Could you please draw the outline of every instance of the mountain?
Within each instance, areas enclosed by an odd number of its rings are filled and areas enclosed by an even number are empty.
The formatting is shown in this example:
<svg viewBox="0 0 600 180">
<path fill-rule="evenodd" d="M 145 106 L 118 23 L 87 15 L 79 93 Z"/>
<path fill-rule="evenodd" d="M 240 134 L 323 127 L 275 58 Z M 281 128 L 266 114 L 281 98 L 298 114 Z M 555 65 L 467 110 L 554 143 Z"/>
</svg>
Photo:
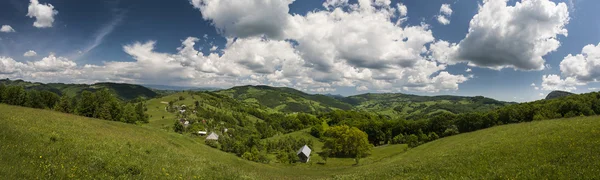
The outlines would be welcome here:
<svg viewBox="0 0 600 180">
<path fill-rule="evenodd" d="M 447 95 L 441 96 L 422 96 L 399 93 L 384 93 L 378 94 L 368 93 L 366 94 L 357 95 L 347 97 L 339 100 L 352 105 L 356 108 L 354 109 L 368 111 L 390 116 L 398 116 L 410 119 L 424 118 L 431 115 L 441 112 L 449 112 L 457 114 L 471 112 L 483 112 L 507 105 L 512 103 L 500 101 L 480 96 L 471 97 L 457 96 L 451 96 Z"/>
<path fill-rule="evenodd" d="M 334 95 L 328 94 L 324 95 L 318 94 L 314 95 L 305 93 L 295 89 L 284 87 L 256 86 L 240 86 L 225 90 L 217 91 L 217 93 L 225 95 L 241 101 L 253 103 L 259 106 L 265 106 L 274 110 L 282 112 L 326 112 L 337 109 L 346 110 L 363 110 L 393 117 L 401 117 L 413 119 L 423 118 L 436 113 L 443 112 L 451 112 L 456 114 L 470 112 L 481 112 L 486 111 L 507 105 L 512 103 L 500 101 L 480 96 L 473 97 L 453 96 L 422 96 L 398 93 L 386 93 L 378 94 L 370 93 L 346 97 L 338 95 Z"/>
<path fill-rule="evenodd" d="M 574 93 L 567 92 L 563 91 L 553 91 L 547 95 L 545 99 L 547 100 L 552 99 L 558 98 L 566 96 L 573 95 Z"/>
<path fill-rule="evenodd" d="M 162 85 L 144 84 L 146 85 L 141 85 L 148 88 L 157 90 L 161 90 L 180 91 L 188 90 L 195 91 L 212 91 L 221 90 L 221 88 L 211 87 L 198 87 L 180 86 L 176 86 Z"/>
<path fill-rule="evenodd" d="M 101 89 L 106 88 L 113 94 L 119 98 L 123 100 L 131 100 L 139 97 L 148 98 L 153 98 L 159 95 L 157 93 L 143 86 L 131 84 L 119 83 L 109 83 L 107 82 L 91 84 L 75 84 L 53 83 L 43 84 L 45 83 L 22 81 L 24 80 L 17 80 L 1 79 L 0 84 L 22 86 L 26 89 L 47 90 L 56 93 L 60 95 L 65 95 L 69 96 L 74 97 L 78 95 L 84 91 L 96 91 Z"/>
<path fill-rule="evenodd" d="M 345 110 L 349 110 L 353 108 L 351 105 L 337 100 L 329 96 L 317 94 L 308 94 L 292 88 L 282 87 L 258 86 L 252 86 L 241 86 L 235 87 L 225 90 L 216 91 L 216 93 L 228 96 L 234 99 L 254 104 L 258 106 L 265 106 L 271 109 L 282 112 L 306 112 L 310 113 L 315 112 L 325 112 L 337 109 Z"/>
<path fill-rule="evenodd" d="M 371 155 L 360 160 L 360 165 L 353 165 L 356 161 L 346 158 L 329 158 L 325 164 L 317 164 L 317 157 L 306 164 L 298 163 L 293 165 L 274 163 L 266 164 L 251 162 L 206 145 L 203 138 L 169 132 L 162 129 L 82 117 L 48 110 L 34 109 L 0 104 L 0 153 L 0 177 L 7 179 L 196 179 L 599 179 L 600 155 L 600 142 L 597 138 L 600 134 L 598 117 L 579 117 L 566 119 L 548 120 L 497 126 L 482 130 L 443 138 L 409 149 L 404 144 L 375 147 Z M 315 147 L 313 155 L 319 152 L 320 147 Z M 310 136 L 304 132 L 303 136 Z"/>
</svg>

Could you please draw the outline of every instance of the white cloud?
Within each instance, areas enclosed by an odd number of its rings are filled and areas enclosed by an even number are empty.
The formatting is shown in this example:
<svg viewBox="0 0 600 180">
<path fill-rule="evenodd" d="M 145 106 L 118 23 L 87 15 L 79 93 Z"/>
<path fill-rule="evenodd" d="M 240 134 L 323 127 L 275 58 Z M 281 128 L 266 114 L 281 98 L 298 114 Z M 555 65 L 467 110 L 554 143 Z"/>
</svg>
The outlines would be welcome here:
<svg viewBox="0 0 600 180">
<path fill-rule="evenodd" d="M 38 71 L 47 71 L 51 72 L 62 71 L 72 68 L 76 66 L 76 63 L 63 57 L 57 57 L 53 54 L 50 54 L 48 57 L 44 57 L 42 60 L 28 63 L 29 66 L 34 68 Z"/>
<path fill-rule="evenodd" d="M 15 32 L 17 32 L 9 25 L 2 25 L 1 29 L 0 27 L 0 32 L 8 33 Z"/>
<path fill-rule="evenodd" d="M 447 16 L 451 16 L 453 12 L 451 8 L 450 4 L 442 4 L 440 8 L 440 13 Z"/>
<path fill-rule="evenodd" d="M 355 89 L 358 91 L 365 91 L 369 90 L 369 88 L 365 86 L 359 86 Z"/>
<path fill-rule="evenodd" d="M 446 25 L 450 24 L 450 20 L 449 19 L 451 16 L 453 11 L 452 10 L 450 4 L 442 4 L 440 8 L 440 12 L 438 16 L 437 14 L 437 19 L 440 24 Z"/>
<path fill-rule="evenodd" d="M 25 52 L 23 56 L 26 57 L 32 57 L 37 56 L 37 53 L 35 51 L 31 50 L 30 50 L 26 52 Z"/>
<path fill-rule="evenodd" d="M 543 76 L 544 84 L 547 81 L 551 83 L 550 88 L 543 87 L 544 90 L 555 88 L 557 89 L 563 89 L 572 90 L 576 89 L 575 86 L 585 85 L 591 82 L 598 82 L 600 79 L 600 43 L 596 46 L 592 44 L 587 45 L 582 49 L 581 54 L 574 55 L 570 54 L 568 55 L 561 61 L 560 66 L 561 73 L 565 80 L 562 80 L 560 76 L 556 75 L 547 75 L 552 77 L 550 78 Z M 556 87 L 558 83 L 559 88 Z"/>
<path fill-rule="evenodd" d="M 243 38 L 248 37 L 265 35 L 272 38 L 280 38 L 282 37 L 288 21 L 289 15 L 288 16 L 289 6 L 295 0 L 191 0 L 190 3 L 196 8 L 200 10 L 204 19 L 211 21 L 220 33 L 230 37 L 239 37 Z"/>
<path fill-rule="evenodd" d="M 245 0 L 239 1 L 225 0 L 192 0 L 191 4 L 200 10 L 204 17 L 211 21 L 228 42 L 216 54 L 214 46 L 208 54 L 202 53 L 193 46 L 201 39 L 193 37 L 185 39 L 175 53 L 162 53 L 155 50 L 156 41 L 138 42 L 124 46 L 123 50 L 135 61 L 112 61 L 97 65 L 78 65 L 67 59 L 52 55 L 39 61 L 22 64 L 33 70 L 17 73 L 24 77 L 42 81 L 59 79 L 70 82 L 108 81 L 138 83 L 149 83 L 175 85 L 181 84 L 223 87 L 250 84 L 262 84 L 291 87 L 306 91 L 317 92 L 327 92 L 334 91 L 339 87 L 354 87 L 359 91 L 420 91 L 429 92 L 454 91 L 458 89 L 459 85 L 474 76 L 454 75 L 446 71 L 447 65 L 454 62 L 437 60 L 438 54 L 433 53 L 426 58 L 428 50 L 427 44 L 436 42 L 428 24 L 408 25 L 393 20 L 404 18 L 405 12 L 399 4 L 392 5 L 390 0 L 362 0 L 355 4 L 349 4 L 345 1 L 326 1 L 328 10 L 317 10 L 309 12 L 305 15 L 288 14 L 288 6 L 292 1 Z M 440 44 L 440 48 L 452 49 L 452 44 Z M 443 53 L 439 59 L 445 58 Z"/>
<path fill-rule="evenodd" d="M 54 20 L 54 16 L 58 14 L 58 11 L 54 10 L 54 6 L 50 4 L 40 4 L 38 0 L 30 0 L 30 3 L 28 8 L 28 12 L 27 16 L 31 18 L 36 18 L 36 20 L 33 25 L 38 28 L 45 28 L 52 27 L 53 25 Z"/>
<path fill-rule="evenodd" d="M 507 0 L 484 0 L 483 4 L 470 23 L 469 32 L 463 40 L 455 47 L 451 43 L 445 50 L 457 50 L 444 53 L 448 59 L 442 61 L 468 62 L 469 65 L 489 68 L 494 69 L 511 68 L 523 70 L 540 70 L 544 68 L 545 61 L 542 57 L 555 50 L 561 45 L 556 36 L 561 35 L 567 36 L 567 31 L 564 26 L 569 22 L 569 13 L 565 3 L 555 3 L 548 0 L 525 0 L 518 2 L 513 6 L 507 6 Z"/>
<path fill-rule="evenodd" d="M 583 83 L 579 82 L 574 78 L 570 77 L 564 78 L 566 79 L 561 79 L 559 75 L 551 74 L 549 75 L 544 75 L 542 78 L 543 82 L 542 83 L 542 90 L 555 90 L 572 91 L 577 89 L 576 86 L 584 85 Z"/>
<path fill-rule="evenodd" d="M 218 48 L 218 46 L 212 46 L 210 49 L 211 52 L 213 52 L 217 50 Z"/>
<path fill-rule="evenodd" d="M 544 95 L 546 94 L 542 93 L 537 94 L 541 97 L 546 96 Z"/>
<path fill-rule="evenodd" d="M 468 68 L 464 71 L 467 72 L 472 72 L 472 69 L 470 68 Z"/>
<path fill-rule="evenodd" d="M 450 20 L 446 19 L 448 18 L 442 15 L 438 15 L 437 17 L 437 21 L 441 24 L 446 25 L 450 24 Z"/>
<path fill-rule="evenodd" d="M 581 54 L 573 55 L 570 54 L 563 59 L 560 64 L 560 69 L 563 75 L 567 77 L 572 77 L 582 82 L 595 82 L 600 80 L 600 42 L 596 47 L 592 44 L 587 45 L 582 49 Z"/>
<path fill-rule="evenodd" d="M 0 56 L 0 75 L 10 75 L 19 72 L 24 69 L 27 69 L 26 65 L 22 63 L 18 62 L 13 59 L 9 57 L 6 57 Z"/>
<path fill-rule="evenodd" d="M 344 7 L 349 5 L 348 2 L 348 0 L 327 0 L 321 5 L 324 7 L 328 9 L 340 7 Z"/>
<path fill-rule="evenodd" d="M 406 16 L 407 16 L 408 11 L 407 7 L 403 4 L 402 3 L 398 3 L 397 6 L 398 12 L 401 17 Z"/>
<path fill-rule="evenodd" d="M 535 90 L 539 90 L 539 86 L 538 88 L 537 85 L 534 83 L 533 82 L 530 86 L 534 88 Z"/>
</svg>

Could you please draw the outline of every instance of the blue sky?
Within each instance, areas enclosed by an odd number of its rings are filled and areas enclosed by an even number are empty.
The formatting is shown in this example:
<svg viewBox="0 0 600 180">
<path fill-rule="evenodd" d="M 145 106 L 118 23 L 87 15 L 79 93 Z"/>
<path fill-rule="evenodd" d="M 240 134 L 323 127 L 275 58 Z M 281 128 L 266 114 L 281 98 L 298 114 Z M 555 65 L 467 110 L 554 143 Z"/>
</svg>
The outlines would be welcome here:
<svg viewBox="0 0 600 180">
<path fill-rule="evenodd" d="M 600 7 L 600 1 L 586 0 L 525 0 L 521 1 L 487 0 L 483 1 L 447 0 L 420 1 L 416 0 L 283 0 L 279 1 L 263 0 L 122 0 L 88 1 L 66 0 L 6 0 L 0 2 L 0 77 L 45 82 L 88 83 L 107 81 L 148 84 L 226 88 L 237 85 L 258 84 L 293 87 L 310 93 L 328 93 L 350 95 L 371 92 L 397 92 L 425 95 L 447 94 L 472 96 L 481 95 L 508 101 L 528 101 L 540 99 L 552 90 L 566 90 L 578 93 L 595 91 L 599 89 L 600 69 L 600 21 L 596 12 Z"/>
</svg>

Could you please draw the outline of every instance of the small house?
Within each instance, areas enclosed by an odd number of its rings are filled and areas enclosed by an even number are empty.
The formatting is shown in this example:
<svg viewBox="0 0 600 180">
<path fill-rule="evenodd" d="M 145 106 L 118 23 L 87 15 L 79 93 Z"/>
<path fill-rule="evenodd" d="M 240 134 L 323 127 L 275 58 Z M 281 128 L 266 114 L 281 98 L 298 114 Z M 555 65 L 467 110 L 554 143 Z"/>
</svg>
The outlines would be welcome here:
<svg viewBox="0 0 600 180">
<path fill-rule="evenodd" d="M 198 133 L 197 131 L 198 135 L 205 136 L 203 135 L 207 135 L 207 132 L 205 131 L 198 131 Z"/>
<path fill-rule="evenodd" d="M 216 133 L 212 132 L 211 131 L 210 135 L 207 136 L 206 140 L 213 140 L 217 141 L 219 137 Z"/>
<path fill-rule="evenodd" d="M 311 149 L 306 145 L 304 145 L 297 153 L 297 155 L 299 158 L 301 162 L 307 163 L 309 161 L 310 157 Z"/>
</svg>

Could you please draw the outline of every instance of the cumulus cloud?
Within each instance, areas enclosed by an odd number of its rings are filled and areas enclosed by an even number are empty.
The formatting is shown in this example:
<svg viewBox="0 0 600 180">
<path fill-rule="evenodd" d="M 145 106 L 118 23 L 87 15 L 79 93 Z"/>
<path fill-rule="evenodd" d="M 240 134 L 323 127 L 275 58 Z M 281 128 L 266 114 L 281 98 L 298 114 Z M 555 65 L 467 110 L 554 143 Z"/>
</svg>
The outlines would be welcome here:
<svg viewBox="0 0 600 180">
<path fill-rule="evenodd" d="M 9 25 L 2 25 L 1 29 L 0 27 L 0 32 L 8 33 L 15 32 L 17 32 Z"/>
<path fill-rule="evenodd" d="M 229 37 L 239 37 L 243 38 L 247 37 L 263 35 L 274 38 L 282 38 L 289 17 L 288 13 L 289 9 L 289 5 L 295 0 L 191 0 L 190 3 L 196 8 L 200 10 L 203 18 L 212 22 L 219 32 Z"/>
<path fill-rule="evenodd" d="M 561 61 L 560 66 L 561 73 L 564 78 L 564 81 L 559 75 L 552 75 L 544 76 L 543 80 L 545 84 L 546 83 L 551 84 L 548 89 L 544 87 L 541 89 L 547 90 L 554 89 L 552 88 L 561 89 L 574 90 L 576 86 L 584 85 L 591 82 L 598 82 L 600 79 L 600 42 L 597 46 L 592 44 L 587 45 L 582 49 L 581 54 L 574 55 L 570 54 L 568 55 Z M 558 88 L 555 87 L 558 85 Z"/>
<path fill-rule="evenodd" d="M 549 75 L 544 75 L 542 79 L 543 80 L 542 85 L 542 90 L 555 90 L 572 91 L 577 89 L 576 86 L 584 85 L 583 83 L 579 82 L 574 78 L 572 77 L 568 77 L 564 79 L 561 79 L 560 75 L 551 74 Z"/>
<path fill-rule="evenodd" d="M 277 86 L 285 86 L 312 92 L 326 92 L 335 91 L 339 87 L 354 88 L 358 91 L 414 91 L 433 92 L 457 90 L 460 84 L 466 81 L 471 77 L 451 74 L 445 70 L 449 63 L 429 57 L 427 44 L 437 42 L 427 24 L 409 25 L 398 23 L 398 18 L 404 18 L 407 10 L 400 4 L 393 4 L 388 0 L 362 0 L 352 5 L 348 1 L 332 0 L 325 1 L 326 10 L 309 11 L 306 15 L 290 14 L 288 6 L 292 1 L 245 0 L 239 1 L 225 0 L 191 0 L 190 3 L 201 12 L 204 18 L 211 21 L 228 42 L 216 53 L 213 47 L 207 55 L 194 47 L 201 39 L 194 37 L 185 38 L 175 53 L 156 52 L 156 41 L 131 43 L 122 48 L 135 61 L 113 61 L 95 65 L 78 65 L 66 59 L 52 55 L 41 60 L 24 64 L 32 69 L 39 69 L 40 73 L 20 73 L 24 76 L 42 80 L 52 77 L 56 79 L 67 78 L 71 81 L 113 81 L 120 82 L 200 85 L 222 87 L 250 84 L 263 84 Z"/>
<path fill-rule="evenodd" d="M 0 56 L 0 74 L 7 75 L 13 74 L 19 72 L 24 69 L 27 69 L 26 65 L 22 63 L 18 62 L 13 59 L 9 57 L 4 57 Z"/>
<path fill-rule="evenodd" d="M 36 18 L 36 20 L 33 25 L 34 26 L 38 28 L 45 28 L 52 27 L 53 25 L 54 20 L 54 16 L 58 14 L 58 10 L 54 10 L 54 6 L 50 4 L 40 4 L 38 0 L 30 0 L 30 3 L 28 7 L 28 12 L 27 16 L 31 18 Z"/>
<path fill-rule="evenodd" d="M 580 81 L 585 82 L 595 82 L 600 80 L 600 43 L 595 46 L 592 44 L 587 45 L 582 49 L 581 54 L 574 55 L 570 54 L 563 59 L 560 64 L 560 69 L 563 75 L 567 77 L 572 77 Z"/>
<path fill-rule="evenodd" d="M 25 52 L 23 56 L 26 57 L 32 57 L 37 56 L 37 53 L 35 51 L 31 50 L 30 50 L 26 52 Z"/>
<path fill-rule="evenodd" d="M 464 71 L 467 72 L 472 72 L 472 69 L 470 68 L 468 68 Z"/>
<path fill-rule="evenodd" d="M 450 20 L 449 19 L 451 16 L 453 11 L 452 10 L 450 4 L 442 4 L 440 8 L 440 13 L 441 14 L 437 15 L 437 19 L 440 24 L 446 25 L 450 24 Z"/>
<path fill-rule="evenodd" d="M 469 31 L 465 38 L 457 44 L 439 44 L 448 46 L 445 48 L 431 49 L 431 54 L 444 54 L 442 61 L 466 62 L 473 66 L 485 67 L 493 69 L 512 68 L 522 70 L 543 70 L 545 61 L 542 57 L 555 50 L 561 45 L 556 36 L 560 35 L 567 36 L 567 30 L 565 26 L 569 21 L 569 13 L 565 3 L 555 3 L 548 0 L 525 0 L 518 2 L 513 6 L 507 6 L 507 0 L 485 0 L 477 13 L 470 22 Z M 439 49 L 443 52 L 434 52 Z"/>
</svg>

